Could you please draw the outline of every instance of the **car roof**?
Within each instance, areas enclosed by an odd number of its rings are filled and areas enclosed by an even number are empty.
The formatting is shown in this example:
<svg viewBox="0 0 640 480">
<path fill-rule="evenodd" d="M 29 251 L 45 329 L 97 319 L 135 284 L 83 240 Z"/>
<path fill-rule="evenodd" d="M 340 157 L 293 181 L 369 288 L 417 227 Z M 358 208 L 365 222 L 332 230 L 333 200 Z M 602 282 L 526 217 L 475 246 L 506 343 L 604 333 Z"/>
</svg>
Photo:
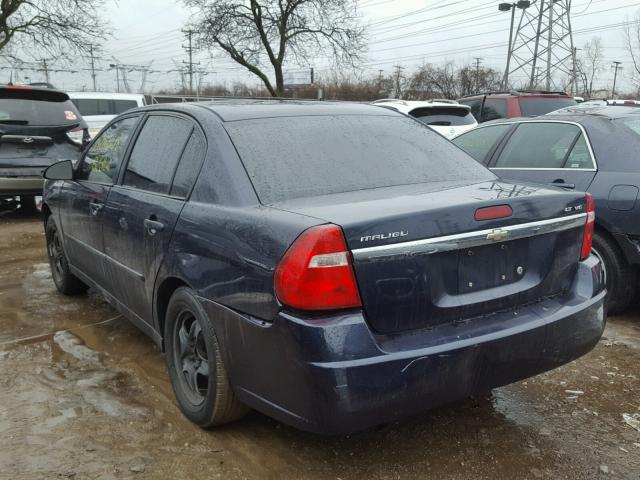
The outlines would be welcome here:
<svg viewBox="0 0 640 480">
<path fill-rule="evenodd" d="M 483 92 L 467 95 L 461 98 L 460 100 L 482 97 L 528 97 L 553 98 L 573 98 L 565 92 L 557 91 L 529 90 L 512 90 L 510 91 L 497 91 Z"/>
<path fill-rule="evenodd" d="M 220 99 L 197 102 L 159 104 L 142 107 L 128 111 L 128 113 L 135 111 L 172 110 L 192 111 L 196 108 L 200 111 L 207 110 L 215 114 L 224 122 L 229 122 L 254 119 L 279 117 L 320 116 L 344 115 L 387 116 L 402 115 L 394 110 L 381 108 L 369 104 L 353 102 L 321 101 L 257 98 L 229 98 L 221 97 Z"/>
<path fill-rule="evenodd" d="M 73 99 L 105 99 L 128 100 L 136 100 L 144 99 L 144 95 L 142 94 L 113 93 L 101 92 L 69 92 L 69 97 Z"/>
<path fill-rule="evenodd" d="M 591 104 L 579 104 L 577 105 L 563 108 L 549 113 L 544 116 L 555 117 L 560 115 L 565 116 L 569 115 L 577 117 L 584 116 L 598 116 L 613 119 L 640 115 L 640 108 L 633 106 L 613 105 Z"/>
</svg>

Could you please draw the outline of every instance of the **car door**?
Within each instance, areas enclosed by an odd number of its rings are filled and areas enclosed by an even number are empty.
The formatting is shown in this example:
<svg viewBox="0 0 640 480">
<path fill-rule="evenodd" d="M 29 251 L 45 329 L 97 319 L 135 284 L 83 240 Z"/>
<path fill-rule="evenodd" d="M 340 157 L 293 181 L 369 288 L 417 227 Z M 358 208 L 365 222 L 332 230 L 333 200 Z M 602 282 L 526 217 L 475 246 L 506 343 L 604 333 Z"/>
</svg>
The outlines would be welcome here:
<svg viewBox="0 0 640 480">
<path fill-rule="evenodd" d="M 121 165 L 130 139 L 139 121 L 139 116 L 129 116 L 112 123 L 90 146 L 81 159 L 75 172 L 73 181 L 63 182 L 60 198 L 60 219 L 65 242 L 65 247 L 70 263 L 103 288 L 106 283 L 103 260 L 104 255 L 102 225 L 105 204 L 111 187 L 117 180 Z"/>
<path fill-rule="evenodd" d="M 520 123 L 491 161 L 490 167 L 496 175 L 508 179 L 521 180 L 583 191 L 587 190 L 596 173 L 596 164 L 592 149 L 585 131 L 580 125 L 568 122 L 537 121 Z"/>
<path fill-rule="evenodd" d="M 152 300 L 155 278 L 162 262 L 174 227 L 189 191 L 185 186 L 185 178 L 195 178 L 194 158 L 201 162 L 204 142 L 200 128 L 189 118 L 175 114 L 158 112 L 147 117 L 133 146 L 119 184 L 112 188 L 105 208 L 104 231 L 106 269 L 111 281 L 109 288 L 117 299 L 138 318 L 147 323 L 152 322 Z"/>
</svg>

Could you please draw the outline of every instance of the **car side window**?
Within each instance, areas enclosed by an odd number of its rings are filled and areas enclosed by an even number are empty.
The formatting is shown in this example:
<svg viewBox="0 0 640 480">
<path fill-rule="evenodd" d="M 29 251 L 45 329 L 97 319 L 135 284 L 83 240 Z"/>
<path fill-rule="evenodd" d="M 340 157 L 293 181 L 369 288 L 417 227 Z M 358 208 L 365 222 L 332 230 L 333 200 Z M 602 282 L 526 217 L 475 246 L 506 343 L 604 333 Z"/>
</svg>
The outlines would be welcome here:
<svg viewBox="0 0 640 480">
<path fill-rule="evenodd" d="M 146 121 L 133 147 L 123 180 L 124 185 L 155 193 L 168 194 L 177 165 L 192 131 L 193 127 L 191 122 L 183 118 L 165 115 L 152 115 Z"/>
<path fill-rule="evenodd" d="M 463 150 L 477 161 L 486 165 L 489 159 L 487 157 L 489 153 L 495 145 L 512 125 L 510 124 L 504 124 L 478 128 L 465 133 L 453 139 L 452 142 Z"/>
<path fill-rule="evenodd" d="M 495 165 L 496 168 L 545 168 L 560 169 L 564 167 L 573 151 L 572 149 L 581 134 L 581 130 L 575 125 L 556 123 L 533 122 L 520 124 L 507 143 L 500 155 Z M 577 160 L 580 154 L 580 147 L 576 151 Z"/>
<path fill-rule="evenodd" d="M 480 122 L 485 122 L 498 119 L 507 118 L 507 105 L 505 99 L 497 99 L 487 98 L 484 103 L 482 110 Z"/>
<path fill-rule="evenodd" d="M 595 165 L 586 139 L 583 133 L 581 134 L 568 157 L 564 168 L 573 169 L 594 169 Z"/>
<path fill-rule="evenodd" d="M 184 151 L 174 178 L 170 193 L 172 196 L 187 197 L 191 189 L 200 170 L 206 151 L 206 145 L 203 136 L 199 131 L 195 130 L 191 136 Z"/>
<path fill-rule="evenodd" d="M 113 185 L 116 181 L 125 151 L 130 138 L 137 125 L 139 117 L 134 115 L 115 122 L 102 132 L 89 149 L 80 164 L 75 179 Z"/>
</svg>

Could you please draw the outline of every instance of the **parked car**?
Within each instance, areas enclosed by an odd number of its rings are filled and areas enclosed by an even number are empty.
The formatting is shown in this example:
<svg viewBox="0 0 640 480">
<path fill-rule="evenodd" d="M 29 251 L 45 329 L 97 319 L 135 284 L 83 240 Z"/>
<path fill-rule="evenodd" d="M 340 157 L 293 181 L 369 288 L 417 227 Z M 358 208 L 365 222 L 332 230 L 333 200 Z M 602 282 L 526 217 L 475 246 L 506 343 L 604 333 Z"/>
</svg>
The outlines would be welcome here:
<svg viewBox="0 0 640 480">
<path fill-rule="evenodd" d="M 51 270 L 57 290 L 70 295 L 94 286 L 162 348 L 181 412 L 204 428 L 238 419 L 251 407 L 284 422 L 313 432 L 340 433 L 364 429 L 546 371 L 583 355 L 597 343 L 604 328 L 604 290 L 600 261 L 590 254 L 593 204 L 586 194 L 502 181 L 440 135 L 399 113 L 369 105 L 293 101 L 231 100 L 194 104 L 158 105 L 132 110 L 114 119 L 93 141 L 76 169 L 64 161 L 48 169 L 43 209 Z"/>
<path fill-rule="evenodd" d="M 461 104 L 467 105 L 471 108 L 471 112 L 480 123 L 503 118 L 532 117 L 546 114 L 552 111 L 578 104 L 576 100 L 563 92 L 554 92 L 531 90 L 519 90 L 521 91 L 497 92 L 491 92 L 466 96 L 458 100 Z"/>
<path fill-rule="evenodd" d="M 474 117 L 470 112 L 470 107 L 462 105 L 455 101 L 449 100 L 409 101 L 393 99 L 385 99 L 373 102 L 373 104 L 398 111 L 411 116 L 415 118 L 449 139 L 464 132 L 476 127 L 478 124 Z"/>
<path fill-rule="evenodd" d="M 516 181 L 529 181 L 573 190 L 590 192 L 598 208 L 593 245 L 595 254 L 603 261 L 609 295 L 608 310 L 612 313 L 622 313 L 633 299 L 637 290 L 637 271 L 640 264 L 640 225 L 636 220 L 640 214 L 640 203 L 637 199 L 640 185 L 640 168 L 636 159 L 640 150 L 640 111 L 635 107 L 589 105 L 585 103 L 535 119 L 517 119 L 493 122 L 455 138 L 453 142 L 499 176 Z"/>
<path fill-rule="evenodd" d="M 70 92 L 69 94 L 72 101 L 76 106 L 89 126 L 89 133 L 92 138 L 106 125 L 114 118 L 118 115 L 130 109 L 140 107 L 146 104 L 144 95 L 140 94 L 110 93 L 98 92 Z"/>
<path fill-rule="evenodd" d="M 20 195 L 21 207 L 25 210 L 35 210 L 35 196 L 42 194 L 43 183 L 42 174 L 45 168 L 61 159 L 78 160 L 83 140 L 88 143 L 88 133 L 86 124 L 66 93 L 57 90 L 36 88 L 28 86 L 0 86 L 0 199 L 3 201 Z"/>
</svg>

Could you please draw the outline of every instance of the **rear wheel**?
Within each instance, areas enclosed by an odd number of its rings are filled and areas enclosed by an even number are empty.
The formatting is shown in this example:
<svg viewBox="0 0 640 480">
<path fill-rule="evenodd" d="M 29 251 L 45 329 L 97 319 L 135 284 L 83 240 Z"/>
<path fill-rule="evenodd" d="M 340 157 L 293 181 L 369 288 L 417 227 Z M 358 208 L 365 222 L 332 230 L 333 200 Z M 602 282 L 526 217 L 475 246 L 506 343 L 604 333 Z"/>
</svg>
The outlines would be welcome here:
<svg viewBox="0 0 640 480">
<path fill-rule="evenodd" d="M 62 247 L 60 236 L 54 219 L 50 216 L 47 220 L 45 228 L 45 232 L 47 245 L 47 250 L 52 276 L 56 287 L 58 291 L 66 295 L 72 295 L 86 292 L 88 286 L 71 273 L 65 253 Z"/>
<path fill-rule="evenodd" d="M 237 400 L 229 383 L 227 374 L 212 324 L 193 292 L 190 288 L 180 287 L 172 296 L 167 309 L 165 327 L 166 361 L 174 392 L 181 410 L 186 417 L 194 423 L 205 428 L 231 422 L 240 419 L 248 412 L 248 408 Z"/>
<path fill-rule="evenodd" d="M 628 307 L 633 299 L 636 288 L 636 273 L 633 267 L 629 265 L 617 246 L 611 239 L 601 233 L 595 232 L 593 239 L 592 253 L 601 260 L 603 267 L 606 287 L 608 291 L 607 298 L 607 307 L 608 313 L 613 315 L 621 313 Z"/>
</svg>

